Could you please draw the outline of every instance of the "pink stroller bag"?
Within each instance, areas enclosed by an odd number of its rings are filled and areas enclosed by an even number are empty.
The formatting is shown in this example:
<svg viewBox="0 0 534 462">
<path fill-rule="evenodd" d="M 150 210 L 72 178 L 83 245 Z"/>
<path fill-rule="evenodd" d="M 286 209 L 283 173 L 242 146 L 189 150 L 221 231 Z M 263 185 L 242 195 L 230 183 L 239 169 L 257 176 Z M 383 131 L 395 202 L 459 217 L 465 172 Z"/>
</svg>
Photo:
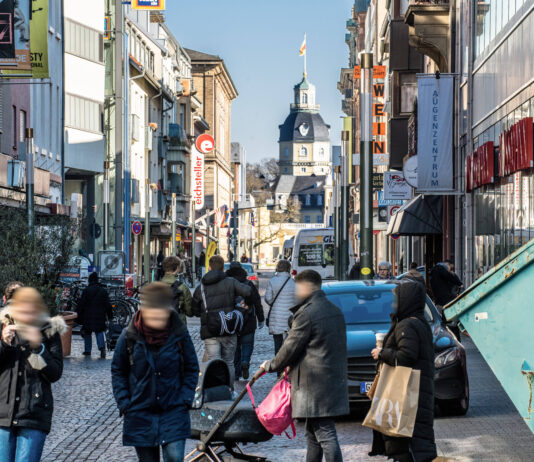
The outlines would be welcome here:
<svg viewBox="0 0 534 462">
<path fill-rule="evenodd" d="M 289 439 L 295 438 L 296 434 L 296 429 L 292 418 L 291 397 L 291 385 L 287 378 L 287 373 L 283 378 L 275 384 L 273 388 L 260 405 L 256 407 L 250 386 L 247 383 L 247 390 L 251 400 L 253 408 L 255 409 L 258 419 L 267 430 L 274 435 L 280 435 L 284 432 Z M 291 438 L 285 430 L 290 426 L 294 436 Z"/>
</svg>

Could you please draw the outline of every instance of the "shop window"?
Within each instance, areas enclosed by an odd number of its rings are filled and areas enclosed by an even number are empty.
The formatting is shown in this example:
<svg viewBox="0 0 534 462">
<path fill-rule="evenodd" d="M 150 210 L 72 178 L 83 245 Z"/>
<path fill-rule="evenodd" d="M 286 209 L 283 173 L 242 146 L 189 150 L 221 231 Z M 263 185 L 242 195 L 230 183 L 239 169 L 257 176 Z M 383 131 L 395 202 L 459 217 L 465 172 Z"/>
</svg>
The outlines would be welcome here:
<svg viewBox="0 0 534 462">
<path fill-rule="evenodd" d="M 400 74 L 400 113 L 412 113 L 414 109 L 414 103 L 417 97 L 417 76 L 413 73 L 407 74 Z"/>
</svg>

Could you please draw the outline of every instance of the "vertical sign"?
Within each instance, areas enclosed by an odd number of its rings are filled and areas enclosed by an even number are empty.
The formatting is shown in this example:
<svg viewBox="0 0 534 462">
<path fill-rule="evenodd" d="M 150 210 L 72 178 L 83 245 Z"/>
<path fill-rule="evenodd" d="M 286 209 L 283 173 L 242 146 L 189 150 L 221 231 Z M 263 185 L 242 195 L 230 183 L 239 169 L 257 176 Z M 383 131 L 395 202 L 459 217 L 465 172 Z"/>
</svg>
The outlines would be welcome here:
<svg viewBox="0 0 534 462">
<path fill-rule="evenodd" d="M 30 6 L 31 0 L 19 0 L 13 3 L 13 15 L 12 22 L 14 41 L 14 58 L 0 58 L 0 69 L 23 70 L 31 70 L 30 51 L 30 21 L 31 15 Z"/>
<path fill-rule="evenodd" d="M 452 127 L 454 76 L 441 74 L 439 79 L 434 74 L 418 76 L 418 179 L 418 192 L 438 192 L 451 191 L 453 187 L 452 141 L 453 134 Z"/>
<path fill-rule="evenodd" d="M 33 78 L 49 78 L 48 47 L 48 8 L 49 0 L 32 0 L 32 14 L 30 26 L 31 42 L 31 66 Z"/>
<path fill-rule="evenodd" d="M 204 205 L 204 185 L 205 181 L 204 164 L 204 154 L 196 149 L 195 145 L 192 150 L 192 178 L 191 182 L 192 188 L 192 192 L 191 192 L 195 205 L 195 210 L 199 210 L 203 209 Z"/>
<path fill-rule="evenodd" d="M 5 0 L 0 3 L 0 60 L 11 59 L 15 59 L 15 54 L 14 37 L 13 26 L 14 0 Z"/>
</svg>

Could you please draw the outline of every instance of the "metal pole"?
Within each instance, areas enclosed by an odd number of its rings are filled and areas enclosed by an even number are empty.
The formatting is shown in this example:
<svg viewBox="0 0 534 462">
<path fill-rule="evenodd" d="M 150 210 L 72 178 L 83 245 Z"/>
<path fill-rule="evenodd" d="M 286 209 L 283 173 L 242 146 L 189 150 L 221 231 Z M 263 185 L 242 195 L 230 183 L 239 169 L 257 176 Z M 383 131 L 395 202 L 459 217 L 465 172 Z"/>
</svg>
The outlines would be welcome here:
<svg viewBox="0 0 534 462">
<path fill-rule="evenodd" d="M 115 211 L 114 215 L 115 243 L 115 250 L 122 250 L 122 244 L 123 191 L 123 151 L 122 147 L 123 141 L 123 5 L 121 0 L 115 0 L 115 45 L 114 49 L 115 59 L 115 150 Z M 147 263 L 145 260 L 145 268 Z"/>
<path fill-rule="evenodd" d="M 196 271 L 196 231 L 195 220 L 196 216 L 195 207 L 195 203 L 194 199 L 191 199 L 191 240 L 191 246 L 192 250 L 191 255 L 191 259 L 192 275 L 191 273 L 192 286 L 195 287 Z"/>
<path fill-rule="evenodd" d="M 109 180 L 110 166 L 110 161 L 104 161 L 104 169 L 103 192 L 103 209 L 104 207 L 103 216 L 103 225 L 104 229 L 103 242 L 103 246 L 104 250 L 108 250 L 109 240 L 109 224 L 110 202 L 110 184 Z"/>
<path fill-rule="evenodd" d="M 234 200 L 233 209 L 233 239 L 233 249 L 234 261 L 237 261 L 237 250 L 238 228 L 237 230 L 238 222 L 238 202 Z"/>
<path fill-rule="evenodd" d="M 145 239 L 144 244 L 144 264 L 145 282 L 151 282 L 150 263 L 150 192 L 150 165 L 149 150 L 145 149 L 145 220 L 145 224 L 144 235 Z"/>
<path fill-rule="evenodd" d="M 33 128 L 26 128 L 25 132 L 26 140 L 26 202 L 28 226 L 30 236 L 33 237 L 34 233 L 34 223 L 35 219 L 34 210 L 34 154 L 33 141 L 34 135 Z"/>
<path fill-rule="evenodd" d="M 347 129 L 341 132 L 342 144 L 341 170 L 340 174 L 341 178 L 341 213 L 340 244 L 340 280 L 345 280 L 348 278 L 349 254 L 349 239 L 348 232 L 349 226 L 348 219 L 349 205 L 348 201 L 349 197 L 349 179 L 350 133 Z"/>
<path fill-rule="evenodd" d="M 172 193 L 171 211 L 172 223 L 172 242 L 171 247 L 173 256 L 176 256 L 176 193 Z"/>
<path fill-rule="evenodd" d="M 341 244 L 340 234 L 341 229 L 340 222 L 340 195 L 339 191 L 340 187 L 340 175 L 339 175 L 341 166 L 336 166 L 334 176 L 335 179 L 334 184 L 333 198 L 334 202 L 334 215 L 333 222 L 335 237 L 335 262 L 334 266 L 335 274 L 335 279 L 340 281 L 340 275 L 341 261 L 340 257 L 341 251 L 340 252 Z"/>
<path fill-rule="evenodd" d="M 372 113 L 373 109 L 372 98 L 373 64 L 373 53 L 360 53 L 361 70 L 360 115 L 361 138 L 360 145 L 360 253 L 361 273 L 362 279 L 371 279 L 372 275 L 373 253 L 373 233 L 372 210 L 372 180 L 371 182 L 373 168 L 372 149 L 373 140 L 372 123 Z"/>
</svg>

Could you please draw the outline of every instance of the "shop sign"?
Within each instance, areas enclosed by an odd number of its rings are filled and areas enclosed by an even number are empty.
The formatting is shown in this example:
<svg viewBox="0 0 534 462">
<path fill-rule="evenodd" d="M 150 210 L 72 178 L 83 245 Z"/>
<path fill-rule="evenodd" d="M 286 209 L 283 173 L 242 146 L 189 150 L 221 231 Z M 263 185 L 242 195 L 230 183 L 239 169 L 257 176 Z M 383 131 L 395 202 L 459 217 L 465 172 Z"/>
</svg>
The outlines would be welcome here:
<svg viewBox="0 0 534 462">
<path fill-rule="evenodd" d="M 204 160 L 204 154 L 198 150 L 197 150 L 195 146 L 192 150 L 192 171 L 191 192 L 194 202 L 195 210 L 200 210 L 204 208 L 204 193 L 205 183 Z"/>
<path fill-rule="evenodd" d="M 406 181 L 402 172 L 391 171 L 389 172 L 384 172 L 384 198 L 387 200 L 408 200 L 412 198 L 412 188 Z"/>
<path fill-rule="evenodd" d="M 534 153 L 533 119 L 531 116 L 518 121 L 507 130 L 501 133 L 499 137 L 499 155 L 498 159 L 499 169 L 499 176 L 503 177 L 516 172 L 516 171 L 530 168 L 534 166 Z"/>
<path fill-rule="evenodd" d="M 494 150 L 494 143 L 491 141 L 482 145 L 473 152 L 473 154 L 467 156 L 466 161 L 466 189 L 468 192 L 481 186 L 487 184 L 492 184 L 494 181 L 494 161 L 495 157 Z"/>
<path fill-rule="evenodd" d="M 165 10 L 165 0 L 132 0 L 132 8 L 135 10 Z"/>
<path fill-rule="evenodd" d="M 418 111 L 417 126 L 418 180 L 418 192 L 437 193 L 453 190 L 453 154 L 452 149 L 453 129 L 452 118 L 453 110 L 454 76 L 449 74 L 441 74 L 439 79 L 432 74 L 418 75 Z"/>
<path fill-rule="evenodd" d="M 373 181 L 373 189 L 374 191 L 381 190 L 383 187 L 383 183 L 384 179 L 383 177 L 383 173 L 379 173 L 373 172 L 372 183 Z"/>
</svg>

